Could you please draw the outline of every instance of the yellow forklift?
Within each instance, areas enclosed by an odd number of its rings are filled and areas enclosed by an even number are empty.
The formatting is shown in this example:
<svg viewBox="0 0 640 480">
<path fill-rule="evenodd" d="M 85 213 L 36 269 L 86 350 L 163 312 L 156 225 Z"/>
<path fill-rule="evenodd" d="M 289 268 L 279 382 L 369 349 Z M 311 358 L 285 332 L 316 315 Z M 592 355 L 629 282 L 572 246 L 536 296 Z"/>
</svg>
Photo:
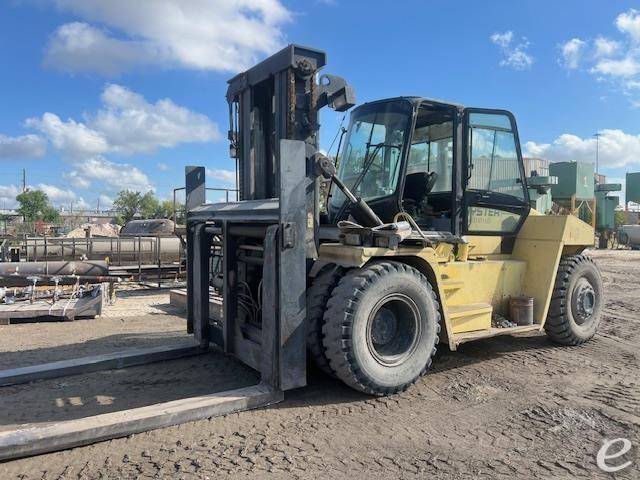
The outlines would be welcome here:
<svg viewBox="0 0 640 480">
<path fill-rule="evenodd" d="M 593 245 L 594 229 L 572 215 L 544 216 L 531 209 L 515 119 L 508 111 L 470 108 L 420 97 L 400 97 L 368 103 L 353 110 L 336 164 L 319 151 L 319 110 L 326 106 L 342 113 L 355 105 L 353 89 L 340 77 L 318 74 L 327 61 L 324 51 L 291 45 L 228 82 L 231 156 L 237 161 L 239 201 L 206 204 L 205 167 L 186 167 L 187 218 L 187 328 L 196 340 L 188 345 L 141 349 L 0 371 L 0 386 L 23 384 L 37 380 L 203 354 L 212 346 L 260 372 L 259 382 L 224 392 L 212 384 L 210 394 L 54 423 L 27 426 L 0 433 L 0 460 L 48 452 L 280 402 L 285 391 L 307 385 L 307 359 L 353 388 L 370 395 L 388 395 L 408 388 L 428 370 L 439 344 L 454 351 L 464 342 L 527 332 L 545 332 L 556 344 L 579 345 L 594 336 L 600 320 L 603 301 L 601 273 L 583 251 Z M 329 195 L 321 198 L 321 183 Z"/>
<path fill-rule="evenodd" d="M 461 343 L 502 335 L 544 330 L 554 342 L 573 346 L 592 338 L 598 325 L 602 303 L 602 280 L 596 265 L 581 252 L 593 243 L 593 228 L 573 216 L 545 216 L 531 210 L 515 117 L 509 111 L 468 107 L 420 97 L 399 97 L 367 103 L 352 110 L 336 165 L 318 150 L 318 109 L 327 106 L 341 112 L 355 105 L 353 89 L 340 77 L 318 74 L 326 59 L 321 51 L 293 45 L 231 80 L 228 92 L 231 152 L 238 166 L 239 202 L 204 205 L 202 181 L 189 186 L 189 325 L 198 338 L 215 343 L 257 369 L 278 389 L 286 390 L 306 384 L 305 345 L 315 365 L 359 391 L 381 396 L 404 390 L 427 371 L 439 343 L 455 351 Z M 211 284 L 224 298 L 223 317 L 209 323 L 205 310 Z M 327 199 L 320 201 L 319 183 L 329 183 Z"/>
</svg>

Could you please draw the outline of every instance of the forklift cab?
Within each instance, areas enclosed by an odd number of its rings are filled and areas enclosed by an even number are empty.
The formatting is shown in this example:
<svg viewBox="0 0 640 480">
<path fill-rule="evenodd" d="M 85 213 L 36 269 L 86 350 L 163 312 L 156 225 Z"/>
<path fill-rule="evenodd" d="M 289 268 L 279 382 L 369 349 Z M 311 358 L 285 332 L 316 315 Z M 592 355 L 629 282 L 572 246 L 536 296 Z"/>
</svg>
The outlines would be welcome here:
<svg viewBox="0 0 640 480">
<path fill-rule="evenodd" d="M 503 236 L 515 235 L 528 215 L 530 208 L 520 147 L 515 120 L 511 113 L 501 110 L 474 109 L 416 97 L 403 97 L 364 104 L 353 111 L 338 165 L 338 177 L 358 196 L 364 199 L 384 222 L 393 222 L 399 212 L 406 212 L 412 216 L 421 229 L 426 231 L 447 232 L 457 235 L 465 234 Z M 327 210 L 332 224 L 348 218 L 348 205 L 342 193 L 334 186 L 330 193 Z"/>
</svg>

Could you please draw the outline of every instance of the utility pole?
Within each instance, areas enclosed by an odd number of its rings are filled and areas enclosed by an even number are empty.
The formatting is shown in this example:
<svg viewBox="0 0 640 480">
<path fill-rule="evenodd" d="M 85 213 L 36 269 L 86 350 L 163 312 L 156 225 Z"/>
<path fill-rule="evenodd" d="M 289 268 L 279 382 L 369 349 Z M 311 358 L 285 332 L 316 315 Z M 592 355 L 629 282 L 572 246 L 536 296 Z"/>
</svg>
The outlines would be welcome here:
<svg viewBox="0 0 640 480">
<path fill-rule="evenodd" d="M 26 192 L 26 170 L 24 167 L 22 170 L 22 182 L 23 186 L 22 191 L 23 193 Z"/>
<path fill-rule="evenodd" d="M 602 134 L 598 133 L 596 133 L 592 136 L 596 138 L 596 146 L 595 167 L 595 172 L 597 176 L 599 172 L 599 139 Z"/>
</svg>

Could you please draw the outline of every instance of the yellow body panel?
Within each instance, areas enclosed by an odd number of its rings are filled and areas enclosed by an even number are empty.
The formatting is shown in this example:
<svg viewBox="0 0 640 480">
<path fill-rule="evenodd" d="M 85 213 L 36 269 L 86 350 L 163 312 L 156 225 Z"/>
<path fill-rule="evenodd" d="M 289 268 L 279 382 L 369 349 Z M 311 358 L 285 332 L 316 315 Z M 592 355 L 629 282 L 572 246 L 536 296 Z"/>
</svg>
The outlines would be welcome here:
<svg viewBox="0 0 640 480">
<path fill-rule="evenodd" d="M 517 237 L 512 255 L 514 259 L 525 261 L 528 265 L 523 285 L 522 294 L 534 298 L 534 322 L 543 326 L 548 312 L 560 258 L 567 247 L 585 247 L 593 244 L 594 238 L 594 231 L 592 227 L 572 215 L 562 216 L 547 216 L 542 215 L 528 217 Z"/>
<path fill-rule="evenodd" d="M 503 315 L 508 311 L 507 306 L 509 297 L 520 294 L 524 277 L 526 272 L 526 263 L 521 261 L 503 260 L 495 260 L 480 261 L 470 260 L 466 262 L 451 262 L 440 266 L 442 274 L 453 280 L 458 280 L 464 283 L 464 287 L 446 292 L 447 305 L 454 306 L 482 303 L 487 303 L 492 305 L 495 311 Z"/>
<path fill-rule="evenodd" d="M 447 303 L 447 307 L 452 325 L 452 332 L 456 334 L 468 332 L 486 330 L 491 328 L 492 312 L 492 306 L 488 304 L 473 304 L 461 306 L 452 306 Z"/>
<path fill-rule="evenodd" d="M 412 265 L 426 275 L 440 299 L 446 341 L 452 350 L 464 342 L 505 333 L 543 328 L 550 302 L 558 266 L 563 253 L 576 253 L 593 243 L 594 229 L 574 216 L 546 216 L 533 214 L 527 218 L 516 238 L 511 253 L 502 253 L 504 238 L 497 236 L 464 236 L 469 245 L 457 250 L 453 245 L 443 243 L 434 248 L 428 247 L 401 246 L 397 249 L 351 246 L 339 244 L 321 244 L 319 253 L 321 261 L 348 267 L 361 267 L 373 259 L 387 257 Z M 534 297 L 534 326 L 514 329 L 497 329 L 491 327 L 491 318 L 493 313 L 509 317 L 509 298 L 521 295 Z"/>
<path fill-rule="evenodd" d="M 500 255 L 502 244 L 502 238 L 498 236 L 476 236 L 469 235 L 464 237 L 469 243 L 470 247 L 469 255 L 472 257 L 479 256 Z"/>
</svg>

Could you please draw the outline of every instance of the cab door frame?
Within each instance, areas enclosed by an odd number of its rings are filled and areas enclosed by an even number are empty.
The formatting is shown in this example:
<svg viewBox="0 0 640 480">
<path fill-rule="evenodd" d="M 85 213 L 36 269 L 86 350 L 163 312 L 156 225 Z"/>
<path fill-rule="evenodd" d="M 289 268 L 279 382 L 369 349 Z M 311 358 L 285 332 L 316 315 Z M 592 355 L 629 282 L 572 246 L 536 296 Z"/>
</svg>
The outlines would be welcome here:
<svg viewBox="0 0 640 480">
<path fill-rule="evenodd" d="M 515 118 L 511 112 L 499 109 L 465 108 L 463 112 L 462 131 L 462 153 L 459 168 L 461 175 L 462 196 L 461 221 L 463 235 L 480 235 L 510 237 L 515 237 L 525 221 L 531 209 L 519 137 Z M 468 186 L 471 172 L 469 168 L 472 152 L 469 117 L 474 113 L 504 116 L 508 118 L 511 126 L 510 130 L 497 128 L 498 131 L 508 131 L 514 134 L 515 147 L 523 192 L 523 198 L 488 190 L 470 190 Z M 513 230 L 508 232 L 493 231 L 469 230 L 469 209 L 474 206 L 503 211 L 520 215 L 518 223 Z"/>
</svg>

